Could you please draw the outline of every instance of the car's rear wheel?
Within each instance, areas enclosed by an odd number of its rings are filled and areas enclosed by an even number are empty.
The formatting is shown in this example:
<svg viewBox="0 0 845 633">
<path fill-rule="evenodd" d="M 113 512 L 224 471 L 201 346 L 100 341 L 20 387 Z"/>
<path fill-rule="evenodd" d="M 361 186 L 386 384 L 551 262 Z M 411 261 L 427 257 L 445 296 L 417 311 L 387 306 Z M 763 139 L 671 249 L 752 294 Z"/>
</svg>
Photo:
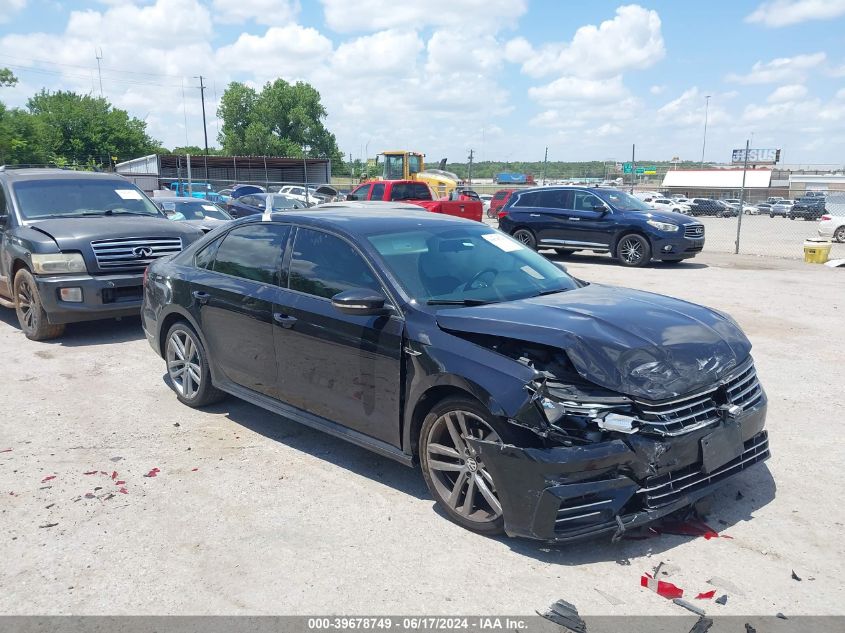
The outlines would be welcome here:
<svg viewBox="0 0 845 633">
<path fill-rule="evenodd" d="M 419 457 L 424 479 L 436 502 L 451 519 L 462 526 L 483 534 L 497 534 L 503 531 L 504 520 L 496 484 L 481 457 L 466 439 L 473 438 L 499 444 L 514 441 L 510 430 L 496 420 L 478 403 L 468 398 L 453 397 L 446 399 L 435 405 L 424 421 L 420 432 Z"/>
<path fill-rule="evenodd" d="M 716 216 L 717 218 L 721 218 L 725 215 L 724 211 L 720 211 L 722 210 L 716 212 Z"/>
<path fill-rule="evenodd" d="M 576 251 L 572 249 L 554 249 L 556 250 L 556 254 L 562 258 L 568 257 L 574 254 Z"/>
<path fill-rule="evenodd" d="M 537 242 L 534 233 L 529 229 L 523 228 L 519 228 L 511 235 L 517 240 L 527 247 L 536 250 L 537 248 Z"/>
<path fill-rule="evenodd" d="M 617 244 L 616 257 L 623 266 L 634 267 L 638 267 L 646 265 L 651 260 L 651 248 L 647 239 L 640 235 L 636 234 L 629 234 L 622 237 Z"/>
<path fill-rule="evenodd" d="M 213 386 L 206 352 L 198 336 L 187 322 L 181 321 L 173 325 L 168 332 L 165 345 L 165 358 L 171 386 L 182 403 L 192 407 L 202 407 L 221 400 L 226 395 Z"/>
<path fill-rule="evenodd" d="M 775 216 L 775 214 L 773 213 L 768 214 L 770 215 L 770 218 L 774 218 Z"/>
<path fill-rule="evenodd" d="M 845 242 L 845 226 L 841 226 L 836 229 L 833 235 L 834 240 L 838 242 Z"/>
<path fill-rule="evenodd" d="M 41 300 L 34 277 L 29 270 L 22 268 L 15 275 L 13 286 L 16 312 L 21 329 L 29 340 L 40 341 L 52 339 L 61 336 L 65 329 L 65 325 L 61 324 L 56 325 L 50 324 Z"/>
</svg>

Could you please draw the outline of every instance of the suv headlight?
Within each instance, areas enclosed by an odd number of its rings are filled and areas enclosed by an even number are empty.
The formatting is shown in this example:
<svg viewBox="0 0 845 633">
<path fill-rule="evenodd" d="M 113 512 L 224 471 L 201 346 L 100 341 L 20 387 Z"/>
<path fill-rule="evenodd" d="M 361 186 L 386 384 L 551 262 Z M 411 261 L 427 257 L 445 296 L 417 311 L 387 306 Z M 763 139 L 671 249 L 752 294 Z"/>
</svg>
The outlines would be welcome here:
<svg viewBox="0 0 845 633">
<path fill-rule="evenodd" d="M 677 232 L 679 229 L 678 225 L 658 221 L 654 220 L 648 220 L 647 224 L 661 231 L 668 232 Z"/>
<path fill-rule="evenodd" d="M 81 253 L 63 253 L 37 254 L 33 253 L 30 257 L 35 274 L 57 274 L 86 273 L 87 269 Z"/>
</svg>

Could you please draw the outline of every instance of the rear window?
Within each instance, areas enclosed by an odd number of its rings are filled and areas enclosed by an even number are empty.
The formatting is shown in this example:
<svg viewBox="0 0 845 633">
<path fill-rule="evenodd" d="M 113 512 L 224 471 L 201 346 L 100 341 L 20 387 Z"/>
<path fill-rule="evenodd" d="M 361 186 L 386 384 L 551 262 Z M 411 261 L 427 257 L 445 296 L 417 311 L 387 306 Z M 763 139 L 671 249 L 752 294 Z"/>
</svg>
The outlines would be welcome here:
<svg viewBox="0 0 845 633">
<path fill-rule="evenodd" d="M 504 199 L 508 192 L 503 191 L 498 191 L 500 192 L 496 192 L 492 199 L 499 200 Z"/>
</svg>

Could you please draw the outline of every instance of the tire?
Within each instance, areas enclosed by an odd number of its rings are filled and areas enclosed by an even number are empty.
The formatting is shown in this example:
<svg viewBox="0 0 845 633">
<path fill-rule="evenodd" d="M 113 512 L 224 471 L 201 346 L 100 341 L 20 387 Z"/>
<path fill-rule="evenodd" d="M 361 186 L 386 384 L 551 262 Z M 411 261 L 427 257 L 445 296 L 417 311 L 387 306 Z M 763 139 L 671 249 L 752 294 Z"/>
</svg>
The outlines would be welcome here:
<svg viewBox="0 0 845 633">
<path fill-rule="evenodd" d="M 834 231 L 833 238 L 836 241 L 840 243 L 845 242 L 845 225 L 839 227 Z"/>
<path fill-rule="evenodd" d="M 555 249 L 556 253 L 559 257 L 564 258 L 568 257 L 574 254 L 577 251 L 570 249 Z"/>
<path fill-rule="evenodd" d="M 486 212 L 486 217 L 489 219 L 494 219 L 498 216 L 497 215 L 496 211 L 494 211 L 488 208 Z"/>
<path fill-rule="evenodd" d="M 773 213 L 768 214 L 770 215 L 770 218 L 774 218 L 775 216 L 775 214 Z"/>
<path fill-rule="evenodd" d="M 15 275 L 13 285 L 13 295 L 17 317 L 22 331 L 28 339 L 36 341 L 43 341 L 56 338 L 62 335 L 65 329 L 65 324 L 54 325 L 49 323 L 47 315 L 43 307 L 34 277 L 29 270 L 22 268 Z"/>
<path fill-rule="evenodd" d="M 535 235 L 530 229 L 524 228 L 519 228 L 513 232 L 512 237 L 523 244 L 525 246 L 533 250 L 537 250 L 537 243 Z"/>
<path fill-rule="evenodd" d="M 628 267 L 641 267 L 646 265 L 650 262 L 651 256 L 651 246 L 647 239 L 638 234 L 633 233 L 622 236 L 617 244 L 615 255 L 621 265 Z"/>
<path fill-rule="evenodd" d="M 665 264 L 668 264 L 675 265 L 680 263 L 685 260 L 679 259 L 665 259 L 660 261 Z"/>
<path fill-rule="evenodd" d="M 787 217 L 789 217 L 789 219 L 794 221 L 796 218 L 797 217 L 791 214 Z"/>
<path fill-rule="evenodd" d="M 716 212 L 716 216 L 717 218 L 721 218 L 725 216 L 724 211 L 720 211 L 722 210 Z"/>
<path fill-rule="evenodd" d="M 436 404 L 425 418 L 420 433 L 418 455 L 424 479 L 437 504 L 453 522 L 481 534 L 492 535 L 503 533 L 504 520 L 494 481 L 473 449 L 462 439 L 468 435 L 500 443 L 513 443 L 517 434 L 493 417 L 480 403 L 467 397 L 449 397 Z"/>
<path fill-rule="evenodd" d="M 213 386 L 207 356 L 201 341 L 191 326 L 185 321 L 179 321 L 172 326 L 167 334 L 164 353 L 170 385 L 176 394 L 179 401 L 188 406 L 195 408 L 206 406 L 222 400 L 226 394 Z"/>
</svg>

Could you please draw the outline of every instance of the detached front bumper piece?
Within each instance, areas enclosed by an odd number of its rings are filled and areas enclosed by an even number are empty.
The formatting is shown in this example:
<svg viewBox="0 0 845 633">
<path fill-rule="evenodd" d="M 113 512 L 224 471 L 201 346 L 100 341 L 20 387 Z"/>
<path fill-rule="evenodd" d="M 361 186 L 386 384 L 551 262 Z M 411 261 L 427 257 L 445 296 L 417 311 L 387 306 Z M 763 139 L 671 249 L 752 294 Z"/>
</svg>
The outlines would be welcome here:
<svg viewBox="0 0 845 633">
<path fill-rule="evenodd" d="M 585 446 L 542 448 L 522 448 L 476 440 L 472 442 L 496 483 L 508 535 L 544 540 L 567 541 L 609 534 L 647 524 L 693 503 L 733 476 L 770 456 L 767 432 L 763 430 L 766 412 L 766 401 L 764 396 L 754 408 L 744 412 L 735 420 L 729 420 L 679 436 L 667 437 L 639 434 Z"/>
</svg>

